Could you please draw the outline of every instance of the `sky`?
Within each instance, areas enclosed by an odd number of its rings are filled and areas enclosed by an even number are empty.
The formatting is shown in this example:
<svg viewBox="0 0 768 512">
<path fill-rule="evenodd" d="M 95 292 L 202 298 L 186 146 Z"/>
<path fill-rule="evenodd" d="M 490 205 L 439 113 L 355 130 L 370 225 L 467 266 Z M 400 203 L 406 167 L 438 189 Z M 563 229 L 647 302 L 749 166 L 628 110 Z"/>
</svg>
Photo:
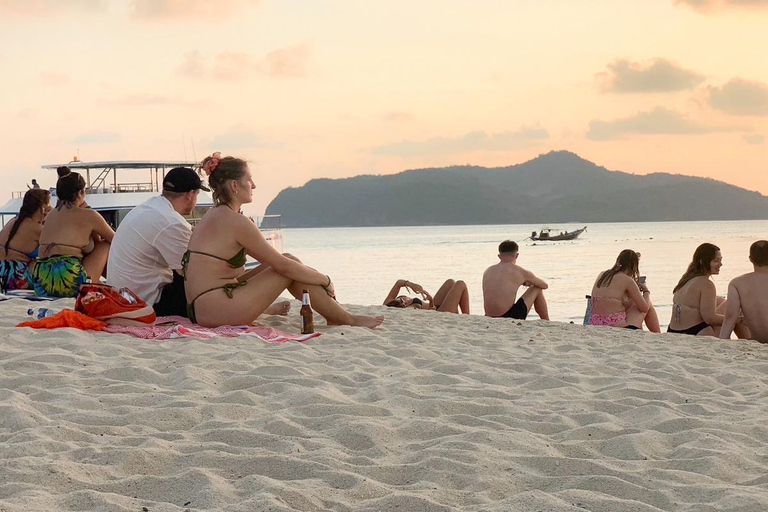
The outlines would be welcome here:
<svg viewBox="0 0 768 512">
<path fill-rule="evenodd" d="M 39 169 L 42 164 L 64 164 L 78 154 L 81 160 L 200 160 L 213 151 L 248 159 L 258 187 L 250 213 L 259 214 L 281 189 L 300 186 L 313 178 L 340 178 L 366 174 L 392 174 L 408 169 L 469 164 L 492 167 L 519 164 L 551 150 L 568 150 L 609 169 L 635 173 L 670 172 L 717 179 L 768 195 L 768 67 L 764 62 L 768 39 L 768 0 L 332 0 L 0 0 L 0 73 L 3 78 L 0 177 L 0 204 L 35 177 L 44 187 L 55 185 L 55 172 Z"/>
</svg>

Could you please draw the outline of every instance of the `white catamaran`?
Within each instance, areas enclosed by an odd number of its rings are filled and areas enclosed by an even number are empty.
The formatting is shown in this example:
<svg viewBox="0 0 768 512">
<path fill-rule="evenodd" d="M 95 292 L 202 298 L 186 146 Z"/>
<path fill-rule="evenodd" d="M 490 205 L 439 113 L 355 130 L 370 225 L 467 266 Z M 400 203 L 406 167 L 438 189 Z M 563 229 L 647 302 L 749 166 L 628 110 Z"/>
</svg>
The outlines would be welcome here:
<svg viewBox="0 0 768 512">
<path fill-rule="evenodd" d="M 64 165 L 82 174 L 86 182 L 87 202 L 92 209 L 100 213 L 115 230 L 127 213 L 138 205 L 161 192 L 163 180 L 167 171 L 180 166 L 196 168 L 198 164 L 181 161 L 118 161 L 84 162 L 76 159 L 68 164 L 42 165 L 43 169 L 55 171 L 60 165 Z M 280 215 L 270 215 L 255 220 L 268 242 L 281 252 L 283 244 Z M 186 219 L 194 226 L 213 205 L 211 193 L 200 190 L 196 207 Z M 25 192 L 13 192 L 10 201 L 0 207 L 0 218 L 3 225 L 19 212 Z M 118 170 L 132 173 L 132 181 L 126 182 L 118 180 Z M 56 188 L 51 186 L 52 204 L 56 204 Z"/>
</svg>

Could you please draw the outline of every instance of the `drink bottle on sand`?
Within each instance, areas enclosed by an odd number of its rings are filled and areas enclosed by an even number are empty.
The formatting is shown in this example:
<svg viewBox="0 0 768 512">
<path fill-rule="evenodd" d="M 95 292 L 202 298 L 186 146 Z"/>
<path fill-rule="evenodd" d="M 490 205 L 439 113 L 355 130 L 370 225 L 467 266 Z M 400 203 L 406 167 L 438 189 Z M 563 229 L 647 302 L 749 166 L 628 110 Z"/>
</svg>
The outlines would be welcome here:
<svg viewBox="0 0 768 512">
<path fill-rule="evenodd" d="M 303 290 L 302 302 L 302 306 L 300 310 L 302 334 L 309 334 L 314 333 L 313 312 L 310 303 L 310 298 L 308 290 Z"/>
</svg>

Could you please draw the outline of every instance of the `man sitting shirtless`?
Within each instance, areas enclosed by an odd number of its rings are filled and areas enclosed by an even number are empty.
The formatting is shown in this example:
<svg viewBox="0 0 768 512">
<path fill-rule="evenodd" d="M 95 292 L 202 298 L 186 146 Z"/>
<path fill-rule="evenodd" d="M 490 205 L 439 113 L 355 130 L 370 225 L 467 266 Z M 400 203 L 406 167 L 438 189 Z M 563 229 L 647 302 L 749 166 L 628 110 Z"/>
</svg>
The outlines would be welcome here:
<svg viewBox="0 0 768 512">
<path fill-rule="evenodd" d="M 720 338 L 729 340 L 741 312 L 743 315 L 744 321 L 749 331 L 749 338 L 764 343 L 768 343 L 768 241 L 761 240 L 751 244 L 749 258 L 753 265 L 754 271 L 734 278 L 729 285 L 725 317 L 720 332 Z"/>
<path fill-rule="evenodd" d="M 533 306 L 540 318 L 544 320 L 549 320 L 547 304 L 542 290 L 549 288 L 547 283 L 537 277 L 531 272 L 517 265 L 519 247 L 516 242 L 507 240 L 499 244 L 499 256 L 500 262 L 488 268 L 483 275 L 483 290 L 485 315 L 492 317 L 504 317 L 524 320 Z M 528 288 L 517 300 L 517 292 L 522 285 Z"/>
</svg>

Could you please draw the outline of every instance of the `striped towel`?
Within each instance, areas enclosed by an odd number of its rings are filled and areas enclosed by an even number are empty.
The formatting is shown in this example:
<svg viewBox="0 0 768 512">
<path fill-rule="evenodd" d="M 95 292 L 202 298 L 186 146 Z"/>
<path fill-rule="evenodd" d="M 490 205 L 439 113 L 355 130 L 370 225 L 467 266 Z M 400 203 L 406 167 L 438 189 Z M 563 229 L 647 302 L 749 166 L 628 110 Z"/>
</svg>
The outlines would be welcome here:
<svg viewBox="0 0 768 512">
<path fill-rule="evenodd" d="M 154 324 L 150 326 L 140 326 L 108 325 L 103 332 L 129 334 L 142 339 L 155 340 L 165 340 L 189 337 L 196 338 L 209 339 L 218 336 L 227 337 L 252 336 L 269 343 L 280 343 L 290 341 L 296 341 L 303 342 L 320 335 L 320 333 L 306 334 L 307 335 L 284 333 L 269 327 L 253 325 L 231 326 L 224 326 L 213 328 L 202 327 L 189 321 L 189 319 L 177 316 L 169 316 L 167 317 L 158 317 Z"/>
</svg>

